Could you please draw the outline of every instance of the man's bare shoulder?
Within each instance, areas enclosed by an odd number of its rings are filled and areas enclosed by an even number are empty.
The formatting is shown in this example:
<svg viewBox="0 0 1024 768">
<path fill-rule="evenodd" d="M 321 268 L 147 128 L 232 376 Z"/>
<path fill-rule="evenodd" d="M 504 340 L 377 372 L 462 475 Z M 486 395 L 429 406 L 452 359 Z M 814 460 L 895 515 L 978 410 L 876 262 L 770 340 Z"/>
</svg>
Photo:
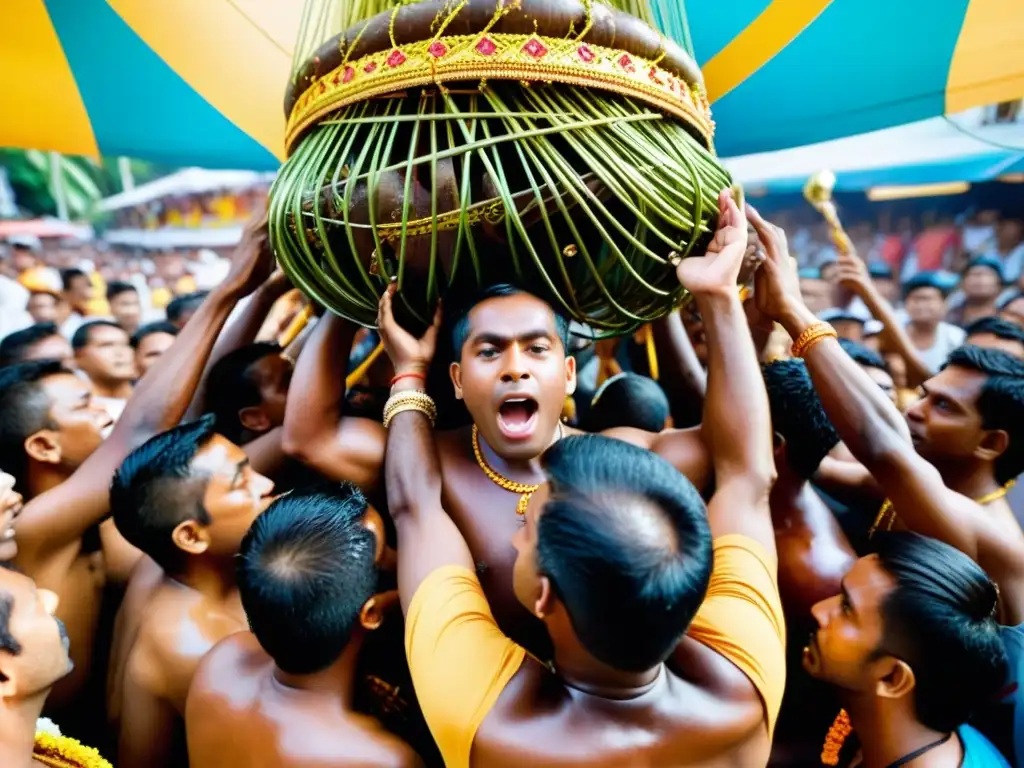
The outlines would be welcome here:
<svg viewBox="0 0 1024 768">
<path fill-rule="evenodd" d="M 649 690 L 625 702 L 578 694 L 540 663 L 528 658 L 504 690 L 477 733 L 473 754 L 478 762 L 500 766 L 556 762 L 560 765 L 626 765 L 640 760 L 654 764 L 670 764 L 673 755 L 687 754 L 687 765 L 712 764 L 726 754 L 754 749 L 766 752 L 767 738 L 763 723 L 763 709 L 755 689 L 738 669 L 716 655 L 712 662 L 717 668 L 711 675 L 724 677 L 734 696 L 721 694 L 664 668 Z M 611 748 L 601 732 L 615 733 L 615 747 Z M 693 642 L 695 656 L 702 656 L 703 646 Z M 515 755 L 516 762 L 504 762 L 503 755 Z M 660 734 L 653 742 L 650 734 Z"/>
</svg>

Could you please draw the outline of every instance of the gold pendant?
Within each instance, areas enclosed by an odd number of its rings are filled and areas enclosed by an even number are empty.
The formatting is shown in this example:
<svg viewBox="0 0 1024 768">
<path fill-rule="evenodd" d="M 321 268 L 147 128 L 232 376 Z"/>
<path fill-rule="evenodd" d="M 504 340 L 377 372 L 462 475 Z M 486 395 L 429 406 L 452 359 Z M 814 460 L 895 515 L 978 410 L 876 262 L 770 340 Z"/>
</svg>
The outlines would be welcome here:
<svg viewBox="0 0 1024 768">
<path fill-rule="evenodd" d="M 525 516 L 529 501 L 533 492 L 522 493 L 517 504 L 516 511 L 517 515 L 521 516 Z"/>
</svg>

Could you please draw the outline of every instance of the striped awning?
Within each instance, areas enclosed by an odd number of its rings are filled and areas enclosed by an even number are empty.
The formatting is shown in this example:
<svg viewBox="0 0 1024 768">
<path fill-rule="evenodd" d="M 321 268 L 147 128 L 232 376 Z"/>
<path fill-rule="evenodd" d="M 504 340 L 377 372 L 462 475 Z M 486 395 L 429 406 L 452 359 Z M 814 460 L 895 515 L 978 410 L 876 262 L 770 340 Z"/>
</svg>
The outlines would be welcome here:
<svg viewBox="0 0 1024 768">
<path fill-rule="evenodd" d="M 282 103 L 302 11 L 303 0 L 2 0 L 0 14 L 0 146 L 30 147 L 84 155 L 124 155 L 168 163 L 221 168 L 274 169 L 283 155 L 284 117 Z M 978 105 L 1024 97 L 1024 1 L 1007 0 L 686 0 L 691 37 L 713 104 L 719 154 L 729 156 L 792 147 L 906 123 Z"/>
</svg>

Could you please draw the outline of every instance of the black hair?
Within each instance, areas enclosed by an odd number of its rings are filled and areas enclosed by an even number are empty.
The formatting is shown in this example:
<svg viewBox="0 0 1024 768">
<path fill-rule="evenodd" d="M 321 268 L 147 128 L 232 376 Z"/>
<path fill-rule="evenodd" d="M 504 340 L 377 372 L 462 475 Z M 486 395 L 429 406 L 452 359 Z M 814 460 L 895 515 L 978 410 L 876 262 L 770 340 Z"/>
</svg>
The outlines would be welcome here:
<svg viewBox="0 0 1024 768">
<path fill-rule="evenodd" d="M 906 280 L 902 285 L 901 291 L 904 301 L 913 291 L 924 288 L 933 288 L 939 291 L 943 297 L 947 296 L 950 291 L 952 286 L 944 282 L 940 275 L 932 272 L 921 272 Z"/>
<path fill-rule="evenodd" d="M 595 395 L 587 420 L 588 432 L 598 432 L 617 427 L 631 427 L 651 432 L 659 432 L 663 430 L 670 413 L 669 401 L 659 384 L 651 378 L 630 372 L 626 372 L 610 378 Z"/>
<path fill-rule="evenodd" d="M 1000 260 L 994 257 L 982 255 L 974 257 L 968 261 L 961 274 L 964 275 L 973 268 L 978 267 L 983 267 L 988 269 L 995 273 L 999 279 L 1001 285 L 1006 282 L 1002 265 Z"/>
<path fill-rule="evenodd" d="M 214 420 L 212 416 L 205 416 L 198 420 L 180 425 L 154 436 L 127 456 L 114 474 L 110 490 L 110 508 L 117 529 L 128 542 L 148 555 L 169 574 L 179 570 L 182 554 L 172 540 L 172 531 L 183 522 L 193 519 L 206 526 L 212 521 L 202 502 L 209 477 L 193 471 L 191 464 L 197 453 L 214 436 Z"/>
<path fill-rule="evenodd" d="M 763 366 L 763 373 L 769 401 L 773 430 L 781 435 L 786 441 L 786 459 L 790 467 L 800 478 L 809 479 L 817 470 L 822 461 L 841 439 L 825 412 L 804 362 L 798 359 L 782 359 Z"/>
<path fill-rule="evenodd" d="M 181 295 L 176 297 L 170 301 L 166 308 L 166 314 L 167 320 L 173 323 L 179 322 L 183 316 L 189 313 L 195 312 L 207 297 L 208 291 L 196 291 L 191 293 Z"/>
<path fill-rule="evenodd" d="M 983 348 L 972 345 L 965 345 L 953 350 L 945 364 L 983 373 L 987 377 L 977 401 L 976 406 L 982 418 L 983 429 L 997 429 L 1006 431 L 1008 436 L 1008 447 L 994 462 L 994 471 L 998 483 L 1005 483 L 1024 472 L 1024 362 L 1005 351 Z"/>
<path fill-rule="evenodd" d="M 89 279 L 87 274 L 83 270 L 76 268 L 68 268 L 60 271 L 63 288 L 66 291 L 71 290 L 74 280 L 81 278 Z"/>
<path fill-rule="evenodd" d="M 30 349 L 36 344 L 46 339 L 60 334 L 59 330 L 53 322 L 36 323 L 21 330 L 9 334 L 0 341 L 0 367 L 23 362 Z"/>
<path fill-rule="evenodd" d="M 375 564 L 376 536 L 363 524 L 368 502 L 355 485 L 347 484 L 298 489 L 275 501 L 253 523 L 243 541 L 238 562 L 238 580 L 241 599 L 252 632 L 280 669 L 291 674 L 310 674 L 325 669 L 341 655 L 359 624 L 362 607 L 377 591 L 378 576 Z"/>
<path fill-rule="evenodd" d="M 140 327 L 131 338 L 130 343 L 133 348 L 137 349 L 143 339 L 150 335 L 157 333 L 162 333 L 177 336 L 179 332 L 179 328 L 171 323 L 166 321 L 156 321 L 147 324 Z"/>
<path fill-rule="evenodd" d="M 892 375 L 889 367 L 885 360 L 879 353 L 864 345 L 848 339 L 838 339 L 840 345 L 850 358 L 863 367 L 876 368 Z"/>
<path fill-rule="evenodd" d="M 58 360 L 43 360 L 17 364 L 0 368 L 0 454 L 3 458 L 3 466 L 15 479 L 17 486 L 26 487 L 29 460 L 24 445 L 26 439 L 40 430 L 56 428 L 50 416 L 51 401 L 43 389 L 42 382 L 48 376 L 72 373 Z"/>
<path fill-rule="evenodd" d="M 106 294 L 106 298 L 109 302 L 119 295 L 124 293 L 131 292 L 138 294 L 138 291 L 136 287 L 130 283 L 121 281 L 113 281 L 108 284 Z"/>
<path fill-rule="evenodd" d="M 490 299 L 514 296 L 523 294 L 537 297 L 528 291 L 507 283 L 503 283 L 491 286 L 473 295 L 469 300 L 457 305 L 447 319 L 451 332 L 452 354 L 455 361 L 461 360 L 462 349 L 469 335 L 469 317 L 471 310 L 481 303 Z M 557 335 L 563 346 L 567 356 L 570 350 L 569 339 L 570 324 L 568 319 L 549 304 L 553 315 Z"/>
<path fill-rule="evenodd" d="M 712 544 L 706 509 L 699 492 L 685 476 L 656 454 L 619 440 L 596 435 L 578 435 L 559 440 L 542 455 L 541 463 L 550 483 L 550 496 L 537 523 L 537 563 L 540 572 L 549 578 L 555 594 L 564 605 L 579 641 L 593 657 L 621 671 L 645 671 L 664 661 L 676 646 L 705 598 L 712 569 Z"/>
<path fill-rule="evenodd" d="M 6 652 L 12 655 L 19 655 L 22 651 L 22 646 L 13 636 L 10 632 L 10 618 L 13 611 L 13 607 L 14 603 L 13 598 L 9 593 L 0 593 L 0 651 Z"/>
<path fill-rule="evenodd" d="M 882 532 L 871 541 L 882 567 L 897 583 L 881 605 L 881 612 L 884 623 L 883 640 L 875 655 L 892 655 L 908 663 L 915 675 L 914 704 L 918 720 L 927 727 L 938 732 L 949 732 L 964 724 L 975 709 L 993 699 L 1005 683 L 1007 672 L 1007 658 L 995 616 L 999 591 L 980 566 L 960 551 L 940 541 L 916 534 Z"/>
<path fill-rule="evenodd" d="M 92 329 L 100 327 L 111 327 L 120 330 L 124 330 L 122 326 L 116 322 L 110 320 L 100 319 L 86 322 L 78 327 L 72 337 L 71 346 L 76 352 L 88 346 Z"/>
<path fill-rule="evenodd" d="M 1002 340 L 1015 341 L 1024 345 L 1024 328 L 995 316 L 982 318 L 970 324 L 965 330 L 967 338 L 979 334 L 991 334 Z"/>
<path fill-rule="evenodd" d="M 233 351 L 216 362 L 211 369 L 208 378 L 205 410 L 216 417 L 217 431 L 232 441 L 238 443 L 245 429 L 239 419 L 239 411 L 244 408 L 259 405 L 262 401 L 259 378 L 254 364 L 271 355 L 278 356 L 281 352 L 281 347 L 275 343 L 261 342 L 248 345 Z"/>
</svg>

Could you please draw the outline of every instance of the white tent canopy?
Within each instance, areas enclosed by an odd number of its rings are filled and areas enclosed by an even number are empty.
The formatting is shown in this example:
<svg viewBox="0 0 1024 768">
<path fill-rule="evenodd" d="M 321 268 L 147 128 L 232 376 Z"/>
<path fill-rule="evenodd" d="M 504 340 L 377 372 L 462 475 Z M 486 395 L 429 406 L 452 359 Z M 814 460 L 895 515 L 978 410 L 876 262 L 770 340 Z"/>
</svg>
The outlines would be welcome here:
<svg viewBox="0 0 1024 768">
<path fill-rule="evenodd" d="M 943 182 L 990 180 L 1024 158 L 1024 123 L 984 124 L 985 110 L 978 109 L 952 116 L 934 118 L 888 129 L 786 150 L 727 158 L 724 163 L 736 180 L 754 190 L 761 188 L 768 192 L 797 191 L 810 175 L 824 169 L 833 170 L 837 176 L 837 189 L 851 191 L 882 184 L 917 184 Z"/>
<path fill-rule="evenodd" d="M 162 198 L 209 192 L 217 190 L 240 190 L 273 180 L 275 173 L 230 170 L 222 171 L 188 168 L 102 200 L 99 205 L 100 211 L 111 211 L 138 206 Z"/>
</svg>

